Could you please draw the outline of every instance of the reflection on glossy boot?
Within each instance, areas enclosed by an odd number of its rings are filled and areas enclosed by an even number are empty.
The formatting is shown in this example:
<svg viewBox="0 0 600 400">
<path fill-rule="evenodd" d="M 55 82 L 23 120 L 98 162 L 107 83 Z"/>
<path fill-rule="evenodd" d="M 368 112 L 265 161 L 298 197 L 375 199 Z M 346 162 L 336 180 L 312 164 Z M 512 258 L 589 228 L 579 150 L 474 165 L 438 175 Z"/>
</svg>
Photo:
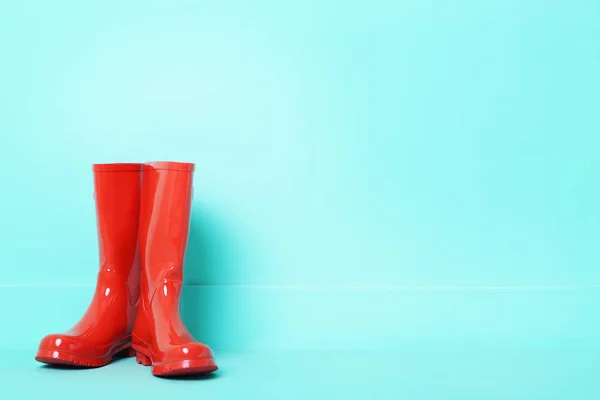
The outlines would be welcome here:
<svg viewBox="0 0 600 400">
<path fill-rule="evenodd" d="M 132 336 L 133 346 L 137 353 L 136 360 L 143 365 L 151 365 L 153 374 L 159 376 L 188 375 L 207 373 L 217 370 L 212 351 L 205 345 L 197 342 L 192 336 L 181 319 L 179 307 L 183 276 L 183 262 L 188 238 L 194 164 L 171 162 L 155 162 L 144 165 L 142 189 L 142 201 L 140 215 L 140 231 L 139 242 L 142 264 L 140 307 Z"/>
<path fill-rule="evenodd" d="M 65 333 L 48 335 L 42 339 L 35 358 L 38 362 L 86 367 L 98 367 L 108 364 L 117 353 L 127 356 L 135 355 L 131 347 L 131 333 L 137 312 L 139 297 L 139 261 L 137 251 L 137 238 L 139 221 L 141 164 L 94 164 L 93 169 L 99 245 L 100 265 L 94 296 L 85 314 L 77 324 Z"/>
</svg>

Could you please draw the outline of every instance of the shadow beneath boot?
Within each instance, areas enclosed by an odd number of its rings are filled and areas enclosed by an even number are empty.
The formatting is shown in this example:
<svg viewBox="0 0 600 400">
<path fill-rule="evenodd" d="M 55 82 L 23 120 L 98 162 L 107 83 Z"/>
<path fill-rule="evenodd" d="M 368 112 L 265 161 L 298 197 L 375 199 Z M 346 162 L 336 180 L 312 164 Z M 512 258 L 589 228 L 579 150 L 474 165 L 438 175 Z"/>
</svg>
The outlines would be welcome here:
<svg viewBox="0 0 600 400">
<path fill-rule="evenodd" d="M 86 370 L 100 368 L 102 367 L 79 366 L 72 365 L 54 364 L 44 364 L 39 367 L 39 368 L 43 370 Z"/>
<path fill-rule="evenodd" d="M 210 374 L 179 376 L 155 376 L 158 378 L 166 380 L 179 381 L 203 381 L 212 380 L 217 378 L 221 375 L 217 373 L 208 373 Z"/>
</svg>

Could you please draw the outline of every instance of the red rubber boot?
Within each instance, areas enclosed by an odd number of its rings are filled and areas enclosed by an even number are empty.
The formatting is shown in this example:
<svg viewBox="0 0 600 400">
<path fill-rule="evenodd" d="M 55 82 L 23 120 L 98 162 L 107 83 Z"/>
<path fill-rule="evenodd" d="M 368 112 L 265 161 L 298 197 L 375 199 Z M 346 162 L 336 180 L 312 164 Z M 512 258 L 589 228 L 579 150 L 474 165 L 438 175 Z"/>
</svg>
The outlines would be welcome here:
<svg viewBox="0 0 600 400">
<path fill-rule="evenodd" d="M 207 373 L 217 370 L 212 351 L 205 345 L 197 342 L 188 331 L 180 316 L 180 298 L 183 276 L 183 263 L 188 239 L 194 163 L 155 162 L 143 165 L 142 200 L 140 218 L 141 286 L 141 299 L 139 311 L 132 335 L 133 347 L 137 353 L 136 358 L 138 363 L 152 366 L 152 374 L 159 376 L 188 375 Z"/>
<path fill-rule="evenodd" d="M 131 333 L 138 310 L 140 269 L 137 251 L 137 241 L 140 201 L 141 164 L 94 164 L 93 168 L 99 245 L 100 265 L 95 292 L 91 303 L 83 317 L 75 326 L 65 333 L 48 335 L 42 339 L 35 359 L 40 362 L 51 364 L 62 364 L 89 367 L 99 367 L 108 364 L 116 353 L 120 352 L 131 357 L 134 353 L 131 349 Z"/>
</svg>

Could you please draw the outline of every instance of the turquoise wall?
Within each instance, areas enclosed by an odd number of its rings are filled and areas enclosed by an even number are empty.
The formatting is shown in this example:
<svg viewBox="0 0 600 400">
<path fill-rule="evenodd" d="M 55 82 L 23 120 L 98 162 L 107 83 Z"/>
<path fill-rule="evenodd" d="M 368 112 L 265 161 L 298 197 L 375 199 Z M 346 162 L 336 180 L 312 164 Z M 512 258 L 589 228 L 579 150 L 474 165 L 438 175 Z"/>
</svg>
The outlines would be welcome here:
<svg viewBox="0 0 600 400">
<path fill-rule="evenodd" d="M 98 268 L 91 163 L 178 159 L 196 163 L 195 194 L 185 281 L 184 316 L 196 336 L 217 348 L 398 348 L 420 340 L 492 343 L 504 342 L 595 341 L 600 337 L 598 306 L 600 302 L 600 191 L 596 182 L 600 171 L 600 3 L 595 1 L 348 1 L 211 1 L 5 1 L 0 4 L 0 183 L 0 305 L 0 318 L 18 329 L 0 330 L 0 345 L 34 349 L 43 334 L 72 326 L 88 304 Z"/>
</svg>

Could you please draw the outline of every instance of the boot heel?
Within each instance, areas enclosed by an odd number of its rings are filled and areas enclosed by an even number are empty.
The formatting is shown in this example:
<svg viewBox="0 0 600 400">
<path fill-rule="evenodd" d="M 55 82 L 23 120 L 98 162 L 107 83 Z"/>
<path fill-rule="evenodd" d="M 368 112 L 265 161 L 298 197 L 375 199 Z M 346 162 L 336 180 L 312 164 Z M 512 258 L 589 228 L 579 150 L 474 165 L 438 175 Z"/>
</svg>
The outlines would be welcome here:
<svg viewBox="0 0 600 400">
<path fill-rule="evenodd" d="M 122 357 L 132 357 L 136 355 L 136 351 L 131 347 L 127 348 L 128 349 L 123 350 L 121 354 L 124 356 Z"/>
<path fill-rule="evenodd" d="M 136 361 L 137 363 L 145 366 L 149 366 L 152 364 L 150 358 L 143 354 L 138 351 L 136 354 Z"/>
</svg>

